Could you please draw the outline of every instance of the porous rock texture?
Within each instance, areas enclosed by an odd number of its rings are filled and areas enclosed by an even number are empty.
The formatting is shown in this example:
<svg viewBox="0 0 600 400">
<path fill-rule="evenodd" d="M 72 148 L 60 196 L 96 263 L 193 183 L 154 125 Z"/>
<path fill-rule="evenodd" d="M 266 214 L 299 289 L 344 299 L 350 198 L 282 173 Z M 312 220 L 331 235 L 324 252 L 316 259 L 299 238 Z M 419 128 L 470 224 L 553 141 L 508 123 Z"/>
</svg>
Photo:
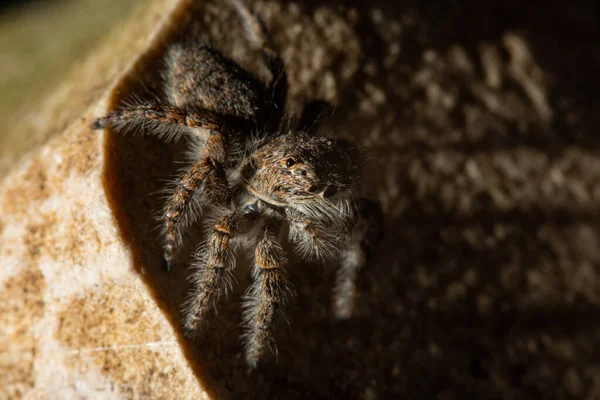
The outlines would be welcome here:
<svg viewBox="0 0 600 400">
<path fill-rule="evenodd" d="M 585 2 L 544 5 L 499 1 L 430 2 L 408 1 L 255 1 L 251 3 L 264 18 L 288 66 L 291 88 L 289 112 L 293 118 L 308 100 L 327 100 L 337 108 L 323 128 L 330 135 L 348 138 L 369 149 L 370 159 L 360 191 L 381 201 L 386 214 L 385 239 L 363 276 L 354 319 L 337 323 L 330 316 L 332 269 L 292 262 L 290 274 L 298 295 L 289 315 L 290 330 L 279 333 L 278 359 L 248 375 L 240 341 L 240 300 L 249 277 L 242 259 L 234 292 L 221 306 L 213 329 L 191 341 L 183 340 L 179 323 L 187 287 L 185 262 L 169 274 L 161 270 L 155 218 L 163 200 L 159 192 L 180 167 L 185 143 L 166 145 L 152 136 L 91 132 L 90 122 L 127 98 L 160 94 L 160 67 L 165 45 L 186 35 L 201 35 L 263 77 L 267 73 L 247 46 L 238 22 L 224 1 L 153 1 L 56 91 L 66 94 L 37 111 L 37 129 L 47 129 L 46 141 L 22 157 L 0 184 L 0 391 L 7 398 L 260 398 L 463 399 L 600 398 L 600 155 L 595 132 L 600 124 L 595 88 L 600 61 L 597 7 Z"/>
</svg>

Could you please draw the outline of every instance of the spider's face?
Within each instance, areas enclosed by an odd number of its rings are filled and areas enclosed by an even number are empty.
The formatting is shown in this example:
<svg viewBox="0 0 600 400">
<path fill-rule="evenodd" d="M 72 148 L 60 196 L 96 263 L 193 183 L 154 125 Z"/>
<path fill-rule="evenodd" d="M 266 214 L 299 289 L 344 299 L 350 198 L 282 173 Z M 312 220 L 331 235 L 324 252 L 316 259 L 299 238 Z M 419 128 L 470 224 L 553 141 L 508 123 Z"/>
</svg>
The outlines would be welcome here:
<svg viewBox="0 0 600 400">
<path fill-rule="evenodd" d="M 266 143 L 251 155 L 242 172 L 243 176 L 248 188 L 254 195 L 267 202 L 279 206 L 304 206 L 314 203 L 319 203 L 334 196 L 338 193 L 351 189 L 352 184 L 358 173 L 357 157 L 345 142 L 310 136 L 300 132 L 296 132 L 276 138 Z"/>
</svg>

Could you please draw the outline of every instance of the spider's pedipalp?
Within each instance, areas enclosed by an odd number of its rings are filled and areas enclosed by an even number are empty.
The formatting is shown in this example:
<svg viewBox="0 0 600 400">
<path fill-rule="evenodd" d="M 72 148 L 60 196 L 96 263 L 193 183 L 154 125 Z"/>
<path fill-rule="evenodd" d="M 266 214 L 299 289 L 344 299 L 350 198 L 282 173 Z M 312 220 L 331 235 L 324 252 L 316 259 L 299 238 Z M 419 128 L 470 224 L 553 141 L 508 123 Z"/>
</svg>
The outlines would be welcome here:
<svg viewBox="0 0 600 400">
<path fill-rule="evenodd" d="M 290 226 L 289 238 L 294 247 L 304 259 L 314 259 L 322 261 L 334 259 L 339 252 L 339 247 L 341 240 L 331 229 L 329 229 L 319 221 L 311 219 L 304 215 L 296 212 L 293 210 L 288 210 L 287 215 L 288 222 Z"/>
<path fill-rule="evenodd" d="M 342 197 L 333 201 L 321 199 L 312 203 L 297 205 L 297 210 L 290 207 L 286 210 L 286 216 L 290 226 L 289 237 L 291 242 L 302 256 L 307 259 L 314 259 L 322 261 L 332 260 L 338 256 L 341 246 L 347 239 L 355 217 L 353 202 L 350 197 Z"/>
</svg>

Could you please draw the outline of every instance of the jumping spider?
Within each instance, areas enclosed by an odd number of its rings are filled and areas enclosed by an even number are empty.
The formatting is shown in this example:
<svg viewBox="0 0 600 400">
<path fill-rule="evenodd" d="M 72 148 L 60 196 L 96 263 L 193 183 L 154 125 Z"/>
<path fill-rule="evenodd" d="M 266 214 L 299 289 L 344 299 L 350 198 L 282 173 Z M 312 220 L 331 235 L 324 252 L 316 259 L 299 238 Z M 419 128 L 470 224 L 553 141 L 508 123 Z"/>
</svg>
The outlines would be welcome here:
<svg viewBox="0 0 600 400">
<path fill-rule="evenodd" d="M 381 212 L 377 203 L 355 197 L 353 193 L 361 162 L 360 154 L 347 142 L 318 137 L 305 126 L 297 130 L 284 129 L 288 120 L 284 115 L 288 86 L 285 68 L 261 19 L 249 11 L 241 1 L 231 0 L 246 29 L 248 40 L 261 52 L 272 77 L 270 84 L 266 85 L 231 59 L 206 44 L 195 41 L 170 46 L 166 60 L 165 85 L 168 103 L 126 105 L 93 122 L 93 129 L 136 127 L 147 127 L 150 133 L 178 138 L 185 134 L 194 142 L 195 162 L 179 180 L 164 210 L 163 246 L 165 269 L 170 270 L 175 263 L 185 228 L 200 217 L 201 207 L 216 218 L 203 221 L 211 226 L 206 243 L 197 250 L 195 265 L 199 268 L 193 277 L 193 291 L 187 308 L 184 329 L 189 336 L 205 324 L 218 299 L 228 291 L 235 262 L 233 244 L 254 249 L 253 285 L 246 292 L 244 320 L 247 363 L 253 368 L 268 348 L 273 349 L 272 325 L 276 314 L 294 293 L 285 273 L 287 261 L 281 243 L 286 232 L 291 245 L 303 259 L 336 260 L 340 263 L 334 292 L 333 311 L 337 318 L 348 318 L 352 311 L 357 275 L 380 236 Z"/>
</svg>

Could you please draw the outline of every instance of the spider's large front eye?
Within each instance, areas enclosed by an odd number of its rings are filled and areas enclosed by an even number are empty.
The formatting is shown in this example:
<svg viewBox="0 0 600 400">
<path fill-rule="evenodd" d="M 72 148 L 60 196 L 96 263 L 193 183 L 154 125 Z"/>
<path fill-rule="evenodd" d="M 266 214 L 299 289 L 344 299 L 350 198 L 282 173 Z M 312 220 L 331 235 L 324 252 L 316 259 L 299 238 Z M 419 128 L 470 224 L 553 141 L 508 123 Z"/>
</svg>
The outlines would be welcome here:
<svg viewBox="0 0 600 400">
<path fill-rule="evenodd" d="M 289 168 L 293 166 L 296 162 L 295 160 L 290 158 L 286 162 L 286 167 Z"/>
</svg>

